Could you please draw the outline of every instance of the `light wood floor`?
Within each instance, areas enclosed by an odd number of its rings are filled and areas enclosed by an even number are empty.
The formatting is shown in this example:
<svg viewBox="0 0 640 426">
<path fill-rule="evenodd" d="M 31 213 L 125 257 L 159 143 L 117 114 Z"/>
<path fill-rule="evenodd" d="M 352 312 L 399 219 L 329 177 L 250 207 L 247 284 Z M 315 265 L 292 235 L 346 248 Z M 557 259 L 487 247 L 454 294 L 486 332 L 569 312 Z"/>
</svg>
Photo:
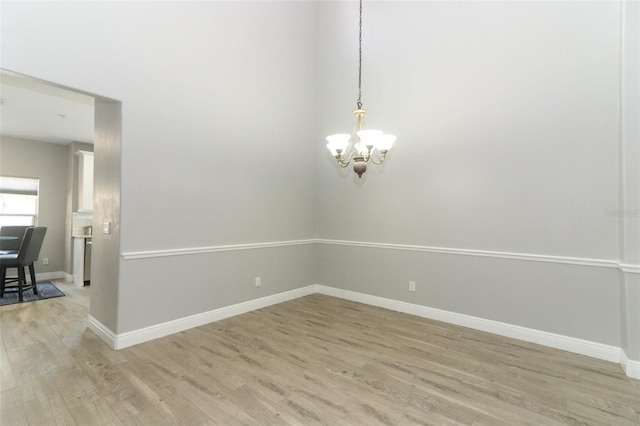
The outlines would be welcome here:
<svg viewBox="0 0 640 426">
<path fill-rule="evenodd" d="M 640 425 L 640 382 L 628 379 L 618 365 L 531 344 L 320 295 L 309 296 L 119 351 L 112 351 L 86 327 L 89 290 L 58 282 L 66 297 L 0 308 L 0 397 L 1 425 L 237 425 L 316 425 L 411 425 L 416 424 L 531 425 Z"/>
</svg>

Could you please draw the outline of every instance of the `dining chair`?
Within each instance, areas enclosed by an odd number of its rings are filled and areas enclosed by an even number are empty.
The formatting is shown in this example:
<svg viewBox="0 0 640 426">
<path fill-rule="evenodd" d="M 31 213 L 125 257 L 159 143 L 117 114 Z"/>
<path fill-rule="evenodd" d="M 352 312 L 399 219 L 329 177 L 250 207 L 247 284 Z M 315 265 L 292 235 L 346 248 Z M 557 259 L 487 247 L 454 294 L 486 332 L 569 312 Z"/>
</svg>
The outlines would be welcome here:
<svg viewBox="0 0 640 426">
<path fill-rule="evenodd" d="M 0 229 L 0 254 L 17 254 L 19 250 L 25 233 L 28 226 L 2 226 Z"/>
<path fill-rule="evenodd" d="M 47 229 L 46 227 L 28 227 L 25 233 L 18 253 L 0 255 L 0 297 L 4 297 L 4 294 L 10 287 L 12 292 L 18 291 L 19 301 L 23 302 L 23 291 L 32 289 L 34 294 L 38 295 L 34 264 L 38 258 Z M 8 268 L 17 268 L 17 278 L 7 280 L 6 273 Z M 29 268 L 31 283 L 27 286 L 25 269 Z M 17 286 L 6 287 L 7 282 L 17 282 Z"/>
</svg>

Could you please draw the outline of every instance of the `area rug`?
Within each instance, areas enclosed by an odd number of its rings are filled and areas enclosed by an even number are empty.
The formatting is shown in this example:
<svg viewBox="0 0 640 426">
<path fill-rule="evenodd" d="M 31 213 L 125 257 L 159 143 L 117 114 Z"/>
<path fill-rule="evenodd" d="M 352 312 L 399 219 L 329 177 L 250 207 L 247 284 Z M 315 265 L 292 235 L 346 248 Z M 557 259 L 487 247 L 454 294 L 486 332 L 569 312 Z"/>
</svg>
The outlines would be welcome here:
<svg viewBox="0 0 640 426">
<path fill-rule="evenodd" d="M 23 303 L 59 297 L 65 296 L 65 294 L 61 291 L 52 283 L 48 281 L 37 283 L 38 294 L 36 296 L 31 289 L 23 292 L 23 302 L 19 302 L 18 292 L 13 290 L 11 287 L 8 287 L 10 291 L 5 291 L 4 296 L 0 298 L 0 306 L 9 305 L 19 303 Z"/>
</svg>

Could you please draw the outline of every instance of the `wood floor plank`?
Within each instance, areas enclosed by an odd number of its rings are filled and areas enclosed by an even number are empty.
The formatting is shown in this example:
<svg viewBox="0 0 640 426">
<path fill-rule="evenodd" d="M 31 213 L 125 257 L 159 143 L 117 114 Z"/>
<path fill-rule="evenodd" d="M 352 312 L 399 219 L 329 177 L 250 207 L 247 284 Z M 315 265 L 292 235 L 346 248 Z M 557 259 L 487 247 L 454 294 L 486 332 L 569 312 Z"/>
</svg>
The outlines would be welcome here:
<svg viewBox="0 0 640 426">
<path fill-rule="evenodd" d="M 9 360 L 7 352 L 4 345 L 0 344 L 0 391 L 7 390 L 13 388 L 17 385 L 12 365 Z M 0 334 L 0 342 L 2 342 L 2 337 Z"/>
<path fill-rule="evenodd" d="M 86 327 L 90 289 L 56 282 L 67 296 L 38 302 L 0 307 L 0 424 L 5 425 L 347 425 L 640 425 L 640 382 L 626 377 L 618 365 L 495 335 L 316 294 L 241 315 L 118 351 L 112 351 Z"/>
<path fill-rule="evenodd" d="M 29 425 L 27 418 L 25 405 L 21 398 L 21 394 L 14 389 L 13 389 L 0 392 L 0 425 L 5 425 L 18 426 Z"/>
</svg>

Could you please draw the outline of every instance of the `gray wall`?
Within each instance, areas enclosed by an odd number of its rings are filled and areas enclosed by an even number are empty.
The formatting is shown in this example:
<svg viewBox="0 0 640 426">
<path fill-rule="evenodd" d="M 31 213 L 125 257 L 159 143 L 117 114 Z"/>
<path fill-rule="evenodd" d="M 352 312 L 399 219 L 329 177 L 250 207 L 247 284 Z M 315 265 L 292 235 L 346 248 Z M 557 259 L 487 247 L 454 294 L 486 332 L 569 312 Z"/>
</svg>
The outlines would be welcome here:
<svg viewBox="0 0 640 426">
<path fill-rule="evenodd" d="M 67 176 L 68 162 L 66 146 L 6 137 L 2 137 L 0 141 L 0 174 L 8 176 L 34 178 L 39 178 L 39 203 L 38 226 L 47 226 L 47 233 L 40 254 L 40 260 L 36 267 L 37 273 L 68 271 L 65 265 L 65 247 L 67 188 Z M 42 265 L 40 261 L 45 257 L 49 259 L 49 265 Z"/>
<path fill-rule="evenodd" d="M 321 156 L 318 186 L 318 235 L 324 238 L 604 259 L 618 259 L 618 221 L 604 212 L 618 207 L 618 92 L 620 61 L 620 6 L 613 2 L 408 2 L 372 2 L 367 5 L 363 79 L 363 103 L 368 112 L 366 126 L 398 135 L 398 140 L 382 174 L 366 174 L 360 182 L 352 171 L 345 170 L 348 179 L 336 179 L 341 174 L 321 143 L 317 143 Z M 350 111 L 354 105 L 357 74 L 353 66 L 353 46 L 343 41 L 352 29 L 350 20 L 358 6 L 351 2 L 322 4 L 321 51 L 320 132 L 326 135 L 351 128 Z M 359 213 L 358 220 L 339 220 Z"/>
<path fill-rule="evenodd" d="M 122 325 L 126 314 L 130 320 L 126 323 L 131 330 L 141 329 L 151 324 L 157 324 L 254 299 L 284 292 L 312 284 L 315 276 L 316 246 L 306 245 L 220 252 L 124 261 L 122 267 L 119 302 L 119 317 Z M 254 280 L 259 275 L 261 279 L 261 288 L 255 288 Z M 149 291 L 153 291 L 153 298 L 149 298 Z"/>
<path fill-rule="evenodd" d="M 309 143 L 314 134 L 315 26 L 315 5 L 311 3 L 210 3 L 167 3 L 139 6 L 109 4 L 107 21 L 93 30 L 114 38 L 112 28 L 120 28 L 118 38 L 132 47 L 122 51 L 118 42 L 105 46 L 112 60 L 125 65 L 116 96 L 123 104 L 121 247 L 123 253 L 156 250 L 303 239 L 315 236 L 313 144 Z M 236 252 L 122 261 L 117 332 L 124 332 L 220 307 L 226 301 L 244 301 L 313 283 L 307 267 L 313 258 L 288 256 L 289 251 L 283 248 L 249 253 Z M 254 286 L 254 276 L 261 276 L 265 282 L 259 291 Z M 274 271 L 273 257 L 283 257 Z M 143 297 L 145 316 L 138 314 Z"/>
<path fill-rule="evenodd" d="M 613 345 L 620 345 L 620 271 L 607 261 L 619 260 L 619 219 L 606 213 L 619 208 L 619 149 L 620 3 L 610 2 L 368 2 L 365 9 L 363 84 L 363 107 L 368 110 L 366 126 L 398 135 L 398 141 L 381 171 L 370 171 L 360 181 L 351 170 L 339 170 L 318 139 L 318 238 L 332 240 L 394 244 L 403 249 L 321 245 L 318 270 L 322 284 Z M 354 2 L 333 2 L 321 4 L 319 128 L 321 136 L 350 130 L 357 83 L 354 53 L 358 39 L 352 35 L 358 5 Z M 578 266 L 557 258 L 596 259 L 595 266 Z M 408 292 L 408 281 L 416 280 L 417 292 Z"/>
<path fill-rule="evenodd" d="M 121 222 L 121 149 L 121 104 L 104 98 L 97 98 L 95 105 L 94 195 L 93 208 L 93 242 L 90 315 L 111 330 L 117 330 L 118 309 L 121 307 L 119 301 Z M 104 233 L 104 222 L 110 223 L 110 233 Z"/>
<path fill-rule="evenodd" d="M 434 253 L 419 251 L 322 244 L 318 247 L 319 258 L 319 282 L 334 287 L 457 313 L 615 346 L 620 346 L 619 271 L 613 268 L 573 265 L 486 256 L 469 256 L 456 253 Z M 408 291 L 408 281 L 416 281 L 416 292 Z"/>
</svg>

